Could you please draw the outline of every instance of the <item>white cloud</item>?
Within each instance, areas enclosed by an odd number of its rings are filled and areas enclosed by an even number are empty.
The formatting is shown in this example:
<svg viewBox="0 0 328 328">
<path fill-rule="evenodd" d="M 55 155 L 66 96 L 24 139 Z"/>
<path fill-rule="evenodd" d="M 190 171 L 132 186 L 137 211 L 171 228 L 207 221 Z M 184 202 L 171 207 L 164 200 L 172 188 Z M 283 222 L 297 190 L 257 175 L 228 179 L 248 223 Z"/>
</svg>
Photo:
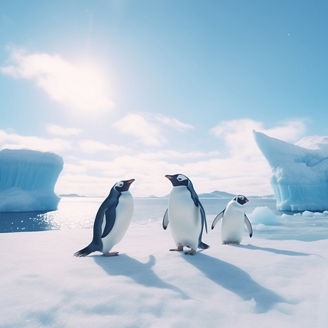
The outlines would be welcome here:
<svg viewBox="0 0 328 328">
<path fill-rule="evenodd" d="M 115 181 L 107 177 L 94 175 L 86 174 L 81 170 L 77 170 L 72 172 L 65 171 L 65 166 L 63 171 L 60 175 L 56 184 L 55 191 L 59 194 L 72 194 L 74 193 L 85 196 L 99 196 L 103 197 L 108 195 L 110 189 Z"/>
<path fill-rule="evenodd" d="M 291 121 L 288 121 L 281 125 L 273 128 L 264 130 L 262 128 L 262 131 L 272 137 L 274 137 L 283 140 L 287 142 L 293 143 L 297 141 L 305 134 L 306 130 L 306 128 L 304 122 L 300 120 L 295 120 Z"/>
<path fill-rule="evenodd" d="M 228 152 L 219 152 L 215 151 L 205 152 L 193 150 L 184 152 L 171 149 L 159 149 L 153 152 L 141 152 L 135 149 L 128 149 L 119 145 L 108 144 L 93 140 L 73 138 L 69 141 L 58 138 L 49 139 L 27 136 L 22 136 L 0 130 L 0 149 L 8 146 L 18 148 L 29 148 L 46 151 L 53 151 L 60 154 L 64 157 L 64 170 L 60 176 L 56 189 L 57 193 L 78 193 L 86 195 L 92 195 L 105 196 L 113 184 L 120 179 L 136 178 L 131 191 L 137 196 L 145 196 L 150 194 L 165 195 L 171 190 L 171 184 L 164 178 L 165 174 L 183 173 L 190 177 L 198 193 L 220 190 L 235 193 L 241 193 L 247 195 L 257 195 L 273 193 L 270 184 L 271 169 L 256 145 L 253 137 L 252 130 L 257 129 L 280 138 L 284 134 L 286 138 L 298 138 L 305 129 L 303 124 L 293 121 L 265 130 L 262 123 L 250 120 L 238 120 L 236 121 L 227 121 L 217 125 L 212 131 L 225 142 Z M 323 143 L 328 137 L 314 137 Z M 101 151 L 101 160 L 95 155 L 89 156 Z M 287 132 L 291 130 L 291 135 Z"/>
<path fill-rule="evenodd" d="M 238 119 L 240 120 L 223 121 L 209 131 L 217 137 L 223 139 L 230 153 L 237 157 L 245 157 L 259 154 L 260 152 L 255 142 L 253 135 L 253 130 L 260 131 L 270 136 L 289 142 L 295 142 L 303 136 L 305 132 L 305 126 L 303 121 L 287 121 L 278 126 L 268 129 L 264 129 L 263 123 L 249 119 Z"/>
<path fill-rule="evenodd" d="M 195 128 L 191 125 L 186 123 L 184 123 L 180 121 L 175 118 L 168 117 L 161 114 L 154 114 L 153 116 L 158 122 L 162 124 L 170 127 L 175 129 L 179 131 L 184 131 L 189 130 Z"/>
<path fill-rule="evenodd" d="M 304 137 L 295 144 L 297 145 L 306 148 L 315 150 L 319 150 L 324 151 L 327 155 L 328 151 L 328 136 L 306 136 L 308 137 Z"/>
<path fill-rule="evenodd" d="M 249 119 L 241 119 L 239 120 L 223 121 L 219 124 L 210 130 L 216 137 L 224 139 L 229 154 L 238 157 L 244 157 L 248 155 L 253 154 L 257 149 L 253 136 L 253 130 L 260 130 L 262 126 L 261 122 L 257 122 Z"/>
<path fill-rule="evenodd" d="M 81 161 L 81 165 L 87 169 L 91 176 L 93 171 L 94 172 L 105 177 L 103 184 L 108 183 L 107 181 L 112 181 L 112 183 L 121 179 L 128 179 L 132 178 L 136 179 L 136 183 L 133 184 L 133 189 L 132 191 L 134 195 L 143 196 L 151 194 L 163 195 L 168 193 L 170 189 L 170 185 L 163 175 L 171 173 L 181 171 L 181 165 L 174 163 L 169 163 L 163 160 L 151 160 L 143 158 L 141 153 L 132 155 L 117 156 L 113 160 L 109 161 L 85 160 Z"/>
<path fill-rule="evenodd" d="M 54 135 L 63 136 L 75 136 L 79 135 L 82 131 L 81 129 L 73 128 L 67 128 L 52 124 L 48 124 L 46 127 L 47 132 Z"/>
<path fill-rule="evenodd" d="M 134 137 L 140 142 L 146 145 L 151 146 L 159 146 L 167 141 L 162 134 L 159 127 L 155 124 L 145 119 L 142 115 L 138 114 L 128 114 L 120 120 L 114 123 L 114 127 L 120 131 L 121 133 L 129 135 Z"/>
<path fill-rule="evenodd" d="M 84 174 L 86 172 L 86 168 L 84 166 L 75 164 L 64 163 L 64 173 L 73 174 Z"/>
<path fill-rule="evenodd" d="M 118 129 L 121 133 L 129 135 L 135 137 L 137 141 L 145 145 L 150 146 L 160 146 L 168 142 L 164 135 L 168 127 L 174 129 L 178 131 L 183 132 L 187 130 L 194 129 L 192 125 L 184 123 L 180 121 L 175 118 L 167 117 L 161 114 L 145 113 L 132 113 L 127 115 L 120 120 L 114 123 L 114 127 Z"/>
<path fill-rule="evenodd" d="M 303 121 L 287 121 L 278 126 L 268 129 L 263 129 L 263 123 L 249 119 L 242 119 L 238 120 L 224 121 L 211 129 L 211 133 L 218 137 L 223 139 L 228 150 L 225 158 L 221 158 L 207 163 L 208 169 L 213 172 L 216 166 L 218 171 L 217 176 L 224 190 L 231 191 L 229 184 L 236 189 L 240 189 L 255 195 L 272 193 L 272 189 L 270 185 L 271 168 L 264 157 L 256 144 L 253 134 L 253 130 L 261 131 L 271 136 L 290 142 L 296 142 L 305 132 L 305 126 Z"/>
<path fill-rule="evenodd" d="M 3 130 L 0 130 L 0 149 L 6 149 L 4 148 L 13 149 L 29 149 L 41 151 L 59 152 L 60 153 L 66 150 L 70 150 L 72 147 L 72 142 L 58 138 L 54 138 L 50 139 L 37 137 L 33 136 L 23 136 L 13 133 L 8 133 Z"/>
<path fill-rule="evenodd" d="M 85 168 L 90 177 L 96 174 L 103 177 L 103 181 L 100 181 L 98 185 L 90 186 L 89 193 L 93 193 L 101 195 L 98 191 L 108 189 L 108 184 L 121 179 L 135 178 L 136 182 L 133 186 L 132 194 L 140 196 L 146 196 L 150 194 L 161 195 L 167 194 L 171 189 L 171 184 L 164 178 L 164 174 L 184 173 L 194 182 L 195 189 L 198 193 L 219 190 L 227 191 L 233 193 L 256 194 L 256 195 L 271 193 L 270 180 L 270 168 L 265 164 L 267 170 L 263 170 L 263 165 L 264 161 L 259 160 L 249 164 L 231 157 L 227 158 L 221 158 L 217 155 L 210 158 L 185 158 L 185 160 L 178 159 L 174 161 L 158 157 L 150 157 L 148 152 L 138 154 L 119 156 L 110 161 L 86 160 L 81 161 L 80 165 Z"/>
<path fill-rule="evenodd" d="M 265 129 L 262 122 L 256 121 L 249 119 L 237 119 L 239 120 L 221 121 L 218 125 L 211 129 L 211 133 L 218 137 L 226 137 L 229 135 L 239 136 L 247 134 L 248 136 L 251 135 L 253 130 L 260 131 L 265 133 L 273 137 L 289 142 L 294 142 L 298 140 L 305 132 L 305 123 L 301 120 L 293 120 L 284 122 L 280 125 L 269 129 Z"/>
<path fill-rule="evenodd" d="M 126 147 L 120 146 L 113 144 L 106 144 L 98 141 L 92 140 L 81 140 L 79 143 L 79 147 L 82 152 L 89 153 L 106 152 L 126 152 L 130 150 Z"/>
<path fill-rule="evenodd" d="M 62 175 L 59 183 L 57 187 L 57 192 L 62 193 L 81 193 L 87 195 L 105 196 L 111 186 L 118 180 L 123 179 L 135 178 L 136 182 L 133 184 L 132 193 L 137 196 L 146 196 L 151 194 L 160 195 L 168 194 L 172 187 L 170 183 L 164 176 L 165 174 L 184 173 L 193 181 L 196 192 L 201 193 L 216 190 L 221 190 L 233 193 L 254 194 L 266 194 L 271 193 L 269 181 L 270 179 L 270 168 L 266 173 L 262 167 L 263 163 L 259 161 L 247 166 L 241 161 L 236 161 L 232 158 L 219 158 L 188 160 L 185 162 L 169 162 L 163 159 L 150 159 L 141 154 L 118 156 L 111 160 L 104 161 L 94 160 L 81 160 L 77 165 L 69 165 Z"/>
<path fill-rule="evenodd" d="M 140 157 L 149 160 L 154 160 L 163 159 L 171 161 L 169 162 L 180 161 L 181 159 L 188 160 L 193 160 L 203 158 L 212 158 L 218 156 L 220 153 L 216 151 L 205 152 L 195 151 L 187 152 L 171 150 L 159 150 L 161 151 L 153 152 L 147 152 L 140 154 Z"/>
<path fill-rule="evenodd" d="M 57 54 L 53 55 L 45 53 L 40 53 L 28 54 L 24 51 L 20 50 L 12 50 L 10 58 L 12 64 L 0 68 L 2 73 L 9 75 L 15 78 L 31 79 L 36 82 L 37 86 L 44 90 L 50 98 L 70 108 L 79 112 L 95 113 L 105 111 L 113 107 L 113 101 L 108 97 L 109 91 L 108 83 L 102 73 L 100 68 L 87 64 L 78 64 L 67 61 Z"/>
</svg>

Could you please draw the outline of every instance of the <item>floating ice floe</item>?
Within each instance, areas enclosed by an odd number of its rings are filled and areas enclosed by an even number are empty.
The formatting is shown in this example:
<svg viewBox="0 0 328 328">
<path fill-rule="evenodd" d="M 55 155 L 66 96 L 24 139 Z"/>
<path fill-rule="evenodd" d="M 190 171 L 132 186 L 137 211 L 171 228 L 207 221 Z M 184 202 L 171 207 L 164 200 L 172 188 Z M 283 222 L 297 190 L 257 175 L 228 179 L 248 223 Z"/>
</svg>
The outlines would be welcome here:
<svg viewBox="0 0 328 328">
<path fill-rule="evenodd" d="M 56 210 L 60 198 L 55 195 L 54 188 L 58 177 L 63 167 L 63 161 L 61 157 L 52 153 L 27 150 L 5 150 L 0 151 L 0 212 L 38 211 Z"/>
<path fill-rule="evenodd" d="M 322 147 L 316 150 L 308 149 L 288 143 L 278 139 L 270 137 L 262 133 L 254 131 L 255 140 L 261 151 L 268 161 L 272 169 L 273 174 L 271 180 L 277 202 L 277 209 L 283 211 L 289 211 L 293 212 L 302 211 L 323 211 L 328 209 L 328 152 L 326 147 Z"/>
</svg>

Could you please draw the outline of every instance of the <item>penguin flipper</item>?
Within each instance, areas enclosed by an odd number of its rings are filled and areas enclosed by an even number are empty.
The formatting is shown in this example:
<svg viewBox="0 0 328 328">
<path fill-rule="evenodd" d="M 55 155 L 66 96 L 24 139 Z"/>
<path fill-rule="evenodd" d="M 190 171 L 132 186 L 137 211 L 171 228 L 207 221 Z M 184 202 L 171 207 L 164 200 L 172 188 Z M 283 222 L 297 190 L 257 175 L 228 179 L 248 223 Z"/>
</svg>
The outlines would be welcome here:
<svg viewBox="0 0 328 328">
<path fill-rule="evenodd" d="M 101 235 L 101 239 L 105 237 L 109 234 L 113 227 L 115 223 L 116 215 L 116 208 L 118 204 L 120 195 L 120 193 L 114 188 L 113 187 L 109 195 L 106 200 L 105 200 L 101 206 L 102 208 L 103 206 L 103 214 L 101 215 L 105 215 L 106 221 L 105 227 Z"/>
<path fill-rule="evenodd" d="M 205 229 L 206 233 L 208 232 L 207 228 L 207 224 L 205 211 L 201 203 L 200 202 L 199 200 L 200 210 L 201 217 L 202 227 L 205 223 Z"/>
<path fill-rule="evenodd" d="M 169 223 L 168 214 L 168 209 L 166 209 L 163 219 L 162 224 L 163 229 L 166 230 Z"/>
<path fill-rule="evenodd" d="M 115 223 L 116 215 L 116 205 L 109 208 L 109 209 L 105 211 L 106 223 L 104 230 L 101 237 L 102 238 L 106 237 L 111 231 Z"/>
<path fill-rule="evenodd" d="M 194 202 L 195 206 L 198 207 L 198 206 L 200 202 L 199 203 L 199 198 L 197 194 L 194 189 L 192 182 L 189 179 L 188 182 L 187 188 L 191 194 L 191 197 Z"/>
<path fill-rule="evenodd" d="M 251 223 L 248 218 L 246 214 L 244 214 L 244 219 L 246 226 L 248 230 L 249 236 L 251 238 L 253 234 L 253 231 Z"/>
<path fill-rule="evenodd" d="M 200 206 L 200 210 L 202 225 L 202 230 L 205 223 L 205 229 L 207 233 L 207 224 L 205 211 L 201 203 L 197 194 L 194 189 L 192 182 L 189 179 L 188 182 L 187 188 L 189 191 L 191 195 L 191 197 L 196 207 Z"/>
<path fill-rule="evenodd" d="M 222 219 L 225 211 L 225 209 L 223 210 L 217 215 L 213 221 L 211 228 L 212 229 L 214 229 L 215 226 L 220 219 Z"/>
<path fill-rule="evenodd" d="M 198 248 L 205 249 L 209 248 L 209 245 L 206 244 L 202 242 L 202 237 L 204 226 L 207 234 L 207 227 L 206 216 L 205 211 L 201 203 L 199 202 L 200 207 L 201 221 L 201 231 L 199 236 L 198 247 Z"/>
</svg>

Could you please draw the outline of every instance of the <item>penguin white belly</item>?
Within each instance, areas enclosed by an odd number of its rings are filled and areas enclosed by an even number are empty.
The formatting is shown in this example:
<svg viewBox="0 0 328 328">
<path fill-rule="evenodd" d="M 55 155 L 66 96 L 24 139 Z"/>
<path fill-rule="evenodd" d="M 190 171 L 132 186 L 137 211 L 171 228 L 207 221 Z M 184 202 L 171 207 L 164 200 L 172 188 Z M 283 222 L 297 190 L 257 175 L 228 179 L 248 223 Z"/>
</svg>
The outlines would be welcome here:
<svg viewBox="0 0 328 328">
<path fill-rule="evenodd" d="M 222 220 L 221 235 L 223 244 L 224 243 L 228 242 L 235 243 L 239 243 L 241 242 L 244 229 L 244 214 L 240 209 L 232 207 L 233 208 L 229 207 L 231 208 L 226 209 Z"/>
<path fill-rule="evenodd" d="M 195 250 L 198 248 L 199 238 L 201 230 L 201 220 L 200 211 L 199 207 L 196 207 L 191 197 L 189 190 L 184 186 L 178 186 L 173 188 L 170 194 L 169 200 L 168 211 L 169 223 L 172 234 L 177 246 L 187 246 Z"/>
<path fill-rule="evenodd" d="M 115 223 L 112 229 L 108 235 L 102 239 L 103 247 L 103 253 L 109 252 L 114 245 L 121 241 L 127 230 L 130 224 L 132 216 L 133 210 L 133 198 L 130 192 L 126 191 L 127 192 L 122 192 L 120 197 L 119 202 L 116 208 L 116 216 Z M 104 230 L 106 223 L 105 217 L 102 226 L 102 231 Z"/>
</svg>

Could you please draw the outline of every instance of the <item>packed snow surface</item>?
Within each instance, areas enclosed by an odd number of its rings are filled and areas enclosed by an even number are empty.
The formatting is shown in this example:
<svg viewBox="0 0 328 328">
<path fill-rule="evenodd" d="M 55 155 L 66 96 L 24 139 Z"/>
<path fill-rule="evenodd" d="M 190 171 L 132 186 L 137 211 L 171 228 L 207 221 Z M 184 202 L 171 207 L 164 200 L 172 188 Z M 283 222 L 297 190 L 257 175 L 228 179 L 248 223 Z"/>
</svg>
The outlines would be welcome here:
<svg viewBox="0 0 328 328">
<path fill-rule="evenodd" d="M 246 231 L 241 246 L 221 245 L 220 240 L 220 227 L 204 235 L 204 241 L 211 247 L 192 256 L 167 250 L 175 245 L 169 232 L 161 229 L 161 220 L 131 224 L 125 237 L 112 251 L 121 251 L 118 257 L 107 258 L 98 253 L 82 258 L 73 257 L 73 253 L 91 241 L 92 229 L 72 229 L 37 232 L 3 233 L 0 239 L 0 256 L 3 264 L 0 268 L 0 327 L 13 328 L 55 327 L 92 328 L 113 327 L 117 328 L 220 327 L 306 328 L 310 327 L 325 328 L 328 324 L 328 290 L 327 239 L 308 242 L 297 240 L 271 240 L 257 237 L 257 229 L 272 223 L 274 213 L 264 207 L 249 214 L 250 220 L 256 221 L 253 239 L 248 239 Z M 280 224 L 283 225 L 283 219 L 280 215 Z M 215 217 L 210 215 L 209 222 Z"/>
<path fill-rule="evenodd" d="M 254 132 L 255 139 L 259 147 L 271 166 L 273 174 L 271 180 L 277 202 L 277 209 L 283 211 L 290 211 L 294 212 L 307 210 L 314 211 L 323 211 L 328 209 L 328 149 L 323 147 L 316 150 L 306 149 L 302 147 L 291 144 L 275 138 L 270 137 L 260 132 Z"/>
<path fill-rule="evenodd" d="M 46 152 L 41 152 L 29 150 L 5 150 L 0 151 L 0 212 L 39 211 L 56 210 L 59 199 L 55 194 L 54 189 L 57 179 L 63 167 L 63 162 L 62 158 L 55 154 Z"/>
</svg>

